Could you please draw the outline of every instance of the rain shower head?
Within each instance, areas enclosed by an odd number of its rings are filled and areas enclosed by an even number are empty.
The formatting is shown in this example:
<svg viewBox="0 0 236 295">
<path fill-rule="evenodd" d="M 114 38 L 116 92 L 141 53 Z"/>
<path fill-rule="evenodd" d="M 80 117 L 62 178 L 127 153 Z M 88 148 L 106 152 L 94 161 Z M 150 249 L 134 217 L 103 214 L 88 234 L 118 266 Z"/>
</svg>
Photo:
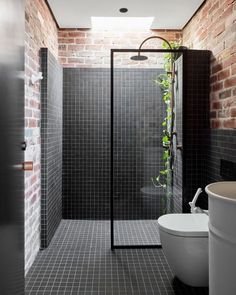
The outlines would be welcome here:
<svg viewBox="0 0 236 295">
<path fill-rule="evenodd" d="M 139 52 L 138 55 L 137 55 L 130 57 L 130 59 L 136 61 L 141 61 L 146 60 L 149 58 L 146 56 L 142 55 L 141 56 Z"/>
<path fill-rule="evenodd" d="M 141 50 L 142 47 L 145 42 L 151 39 L 159 39 L 163 41 L 168 45 L 169 49 L 172 49 L 172 47 L 170 43 L 165 39 L 163 37 L 157 36 L 152 36 L 147 38 L 140 44 L 139 49 L 140 50 Z M 130 59 L 136 61 L 140 61 L 147 60 L 148 58 L 147 56 L 141 55 L 140 56 L 140 52 L 141 51 L 139 51 L 137 55 L 131 57 Z"/>
</svg>

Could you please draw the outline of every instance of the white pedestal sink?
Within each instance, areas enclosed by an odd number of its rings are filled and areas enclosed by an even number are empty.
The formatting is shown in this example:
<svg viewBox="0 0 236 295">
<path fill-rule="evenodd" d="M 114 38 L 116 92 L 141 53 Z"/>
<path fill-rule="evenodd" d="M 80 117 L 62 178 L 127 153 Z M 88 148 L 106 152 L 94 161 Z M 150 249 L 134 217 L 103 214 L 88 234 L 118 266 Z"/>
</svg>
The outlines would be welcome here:
<svg viewBox="0 0 236 295">
<path fill-rule="evenodd" d="M 234 182 L 219 182 L 211 184 L 206 187 L 206 191 L 209 197 L 209 292 L 210 295 L 236 295 L 236 181 Z"/>
</svg>

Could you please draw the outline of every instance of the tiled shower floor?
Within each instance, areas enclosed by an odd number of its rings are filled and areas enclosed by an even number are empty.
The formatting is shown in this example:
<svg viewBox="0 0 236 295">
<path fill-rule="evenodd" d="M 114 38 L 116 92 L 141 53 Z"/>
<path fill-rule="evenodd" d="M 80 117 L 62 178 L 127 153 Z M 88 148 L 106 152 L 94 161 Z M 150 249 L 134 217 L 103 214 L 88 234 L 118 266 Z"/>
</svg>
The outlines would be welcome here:
<svg viewBox="0 0 236 295">
<path fill-rule="evenodd" d="M 171 271 L 164 255 L 162 249 L 147 249 L 117 250 L 112 253 L 110 249 L 110 242 L 109 221 L 64 220 L 63 219 L 49 247 L 39 253 L 35 261 L 26 278 L 26 295 L 45 295 L 49 294 L 80 295 L 154 295 L 164 294 L 192 295 L 208 294 L 208 290 L 201 288 L 191 288 L 184 285 L 176 279 L 173 280 L 173 275 Z"/>
<path fill-rule="evenodd" d="M 114 221 L 114 241 L 115 245 L 161 245 L 160 240 L 158 227 L 157 220 L 118 220 Z"/>
</svg>

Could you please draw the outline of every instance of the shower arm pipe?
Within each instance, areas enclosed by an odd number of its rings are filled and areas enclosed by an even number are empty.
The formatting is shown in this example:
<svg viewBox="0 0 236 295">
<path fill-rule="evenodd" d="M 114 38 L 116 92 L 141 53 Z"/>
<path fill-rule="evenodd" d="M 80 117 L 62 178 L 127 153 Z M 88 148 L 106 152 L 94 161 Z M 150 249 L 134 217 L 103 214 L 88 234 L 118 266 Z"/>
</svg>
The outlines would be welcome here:
<svg viewBox="0 0 236 295">
<path fill-rule="evenodd" d="M 165 42 L 169 47 L 169 49 L 173 50 L 171 49 L 173 49 L 170 43 L 165 38 L 158 36 L 151 36 L 142 41 L 142 43 L 140 45 L 138 50 L 142 50 L 141 49 L 144 43 L 146 43 L 148 40 L 153 39 L 159 39 Z M 140 53 L 141 52 L 137 53 L 140 54 Z"/>
</svg>

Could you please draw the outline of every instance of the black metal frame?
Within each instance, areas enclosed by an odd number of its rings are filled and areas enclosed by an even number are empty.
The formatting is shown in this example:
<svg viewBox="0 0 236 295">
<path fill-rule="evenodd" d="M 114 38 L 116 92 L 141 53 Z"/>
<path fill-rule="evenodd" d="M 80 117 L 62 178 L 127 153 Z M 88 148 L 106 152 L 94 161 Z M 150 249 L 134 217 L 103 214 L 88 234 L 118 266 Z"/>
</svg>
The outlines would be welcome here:
<svg viewBox="0 0 236 295">
<path fill-rule="evenodd" d="M 110 89 L 111 93 L 110 94 L 110 118 L 111 122 L 110 129 L 110 228 L 111 246 L 111 250 L 120 249 L 139 249 L 158 248 L 162 248 L 161 244 L 155 245 L 154 244 L 148 245 L 114 245 L 114 211 L 113 192 L 114 194 L 113 187 L 113 139 L 114 107 L 114 53 L 121 53 L 128 52 L 139 53 L 143 52 L 150 53 L 180 53 L 184 55 L 185 49 L 111 49 L 110 56 L 110 80 L 111 78 L 110 84 L 111 88 Z"/>
</svg>

